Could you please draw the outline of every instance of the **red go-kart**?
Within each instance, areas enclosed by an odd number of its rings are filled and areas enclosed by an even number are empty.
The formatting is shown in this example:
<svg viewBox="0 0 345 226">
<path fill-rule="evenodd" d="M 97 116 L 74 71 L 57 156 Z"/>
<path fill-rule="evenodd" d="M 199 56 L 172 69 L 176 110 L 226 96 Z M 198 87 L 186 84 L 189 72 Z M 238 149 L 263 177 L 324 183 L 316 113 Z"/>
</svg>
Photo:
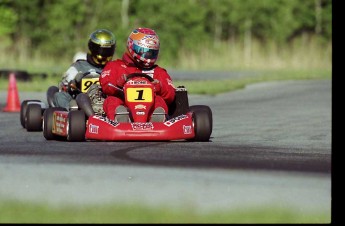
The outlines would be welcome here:
<svg viewBox="0 0 345 226">
<path fill-rule="evenodd" d="M 128 76 L 125 84 L 122 90 L 125 103 L 129 110 L 131 122 L 119 122 L 111 120 L 104 115 L 94 114 L 90 108 L 90 102 L 87 96 L 79 94 L 76 100 L 80 109 L 71 111 L 65 111 L 58 108 L 49 108 L 44 112 L 43 121 L 43 132 L 44 136 L 47 140 L 64 139 L 71 141 L 99 140 L 104 141 L 126 141 L 130 140 L 137 141 L 155 141 L 159 140 L 163 141 L 172 140 L 205 141 L 209 141 L 212 131 L 213 122 L 211 109 L 205 105 L 199 105 L 189 106 L 188 101 L 187 91 L 183 86 L 176 88 L 176 96 L 174 101 L 169 107 L 169 111 L 164 122 L 149 122 L 151 109 L 154 105 L 155 94 L 154 89 L 153 80 L 150 76 L 140 73 L 135 73 Z"/>
</svg>

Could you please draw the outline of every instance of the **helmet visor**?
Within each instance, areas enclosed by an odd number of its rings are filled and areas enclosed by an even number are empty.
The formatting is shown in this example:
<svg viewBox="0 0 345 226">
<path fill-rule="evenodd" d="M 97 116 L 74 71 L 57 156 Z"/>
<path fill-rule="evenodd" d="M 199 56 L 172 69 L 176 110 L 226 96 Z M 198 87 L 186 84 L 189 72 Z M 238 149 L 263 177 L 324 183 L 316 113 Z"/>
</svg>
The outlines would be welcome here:
<svg viewBox="0 0 345 226">
<path fill-rule="evenodd" d="M 92 55 L 95 56 L 100 55 L 104 57 L 109 57 L 114 55 L 115 49 L 115 45 L 112 45 L 108 47 L 102 47 L 99 45 L 92 42 L 90 42 L 89 47 L 90 50 Z"/>
<path fill-rule="evenodd" d="M 159 51 L 160 50 L 156 50 L 148 48 L 141 47 L 135 44 L 133 44 L 133 49 L 135 53 L 142 57 L 146 59 L 157 59 Z"/>
<path fill-rule="evenodd" d="M 100 55 L 104 57 L 108 57 L 113 56 L 115 51 L 114 52 L 114 48 L 108 48 L 100 47 L 102 48 L 98 48 L 93 51 L 94 55 L 98 55 L 96 56 Z"/>
</svg>

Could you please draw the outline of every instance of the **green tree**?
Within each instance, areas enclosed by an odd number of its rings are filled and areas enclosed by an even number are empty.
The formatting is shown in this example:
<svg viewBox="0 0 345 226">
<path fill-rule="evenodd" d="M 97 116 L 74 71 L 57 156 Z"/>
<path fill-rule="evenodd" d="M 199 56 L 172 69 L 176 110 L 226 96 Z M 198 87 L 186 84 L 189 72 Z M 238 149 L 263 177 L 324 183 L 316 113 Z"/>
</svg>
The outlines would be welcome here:
<svg viewBox="0 0 345 226">
<path fill-rule="evenodd" d="M 12 9 L 7 6 L 9 1 L 9 0 L 6 1 L 2 0 L 0 2 L 0 37 L 7 35 L 11 33 L 15 32 L 15 24 L 17 23 L 18 17 L 14 10 Z"/>
<path fill-rule="evenodd" d="M 332 38 L 332 0 L 200 0 L 100 0 L 96 1 L 88 0 L 0 0 L 0 40 L 10 40 L 9 46 L 14 53 L 29 56 L 38 53 L 51 56 L 58 59 L 72 56 L 76 50 L 86 50 L 88 35 L 96 29 L 103 28 L 111 30 L 116 36 L 118 45 L 116 53 L 119 58 L 125 50 L 125 46 L 128 35 L 135 27 L 150 27 L 156 30 L 161 40 L 162 47 L 160 56 L 171 63 L 175 61 L 181 51 L 199 54 L 201 49 L 206 46 L 210 48 L 219 46 L 224 41 L 241 42 L 246 53 L 250 56 L 252 40 L 256 40 L 263 44 L 274 42 L 282 46 L 306 33 L 318 37 L 326 42 L 330 42 Z"/>
</svg>

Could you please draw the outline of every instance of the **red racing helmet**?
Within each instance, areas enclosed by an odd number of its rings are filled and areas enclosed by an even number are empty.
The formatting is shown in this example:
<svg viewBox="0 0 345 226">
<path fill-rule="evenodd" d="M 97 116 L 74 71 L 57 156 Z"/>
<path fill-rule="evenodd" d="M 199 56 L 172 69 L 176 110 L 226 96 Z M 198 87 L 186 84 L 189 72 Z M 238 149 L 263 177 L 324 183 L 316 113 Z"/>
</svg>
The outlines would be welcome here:
<svg viewBox="0 0 345 226">
<path fill-rule="evenodd" d="M 155 63 L 158 57 L 160 45 L 159 38 L 155 31 L 149 28 L 138 28 L 133 30 L 129 36 L 127 42 L 127 52 L 131 58 L 135 61 L 138 66 L 144 68 L 151 68 Z"/>
</svg>

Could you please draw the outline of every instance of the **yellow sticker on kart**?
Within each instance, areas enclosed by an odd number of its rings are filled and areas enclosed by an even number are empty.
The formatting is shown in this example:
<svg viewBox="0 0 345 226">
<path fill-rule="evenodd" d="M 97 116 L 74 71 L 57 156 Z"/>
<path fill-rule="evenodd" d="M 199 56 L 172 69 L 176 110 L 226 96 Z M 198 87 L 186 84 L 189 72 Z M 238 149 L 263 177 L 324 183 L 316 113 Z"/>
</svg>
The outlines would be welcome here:
<svg viewBox="0 0 345 226">
<path fill-rule="evenodd" d="M 91 85 L 98 83 L 99 83 L 99 78 L 83 78 L 81 84 L 81 91 L 84 93 L 86 93 L 88 89 L 89 89 Z"/>
<path fill-rule="evenodd" d="M 126 89 L 126 93 L 127 101 L 130 102 L 150 102 L 154 101 L 152 99 L 153 95 L 152 92 L 152 88 L 128 88 Z"/>
</svg>

